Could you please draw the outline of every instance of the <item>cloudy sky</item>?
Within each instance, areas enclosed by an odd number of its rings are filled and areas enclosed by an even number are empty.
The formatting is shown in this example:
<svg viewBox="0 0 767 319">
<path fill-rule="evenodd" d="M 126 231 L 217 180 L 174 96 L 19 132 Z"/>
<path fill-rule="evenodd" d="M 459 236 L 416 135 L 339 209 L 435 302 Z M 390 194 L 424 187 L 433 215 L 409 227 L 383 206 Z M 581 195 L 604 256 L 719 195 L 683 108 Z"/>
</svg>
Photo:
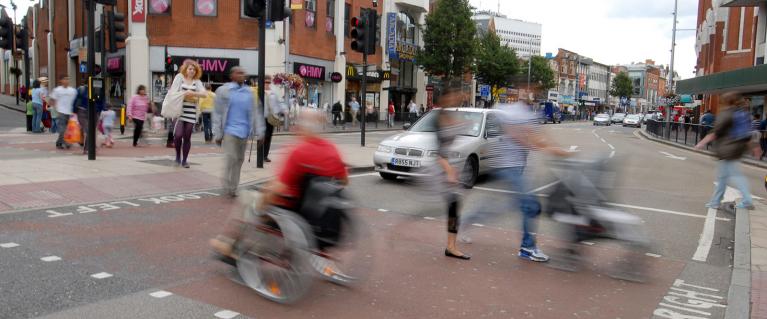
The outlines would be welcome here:
<svg viewBox="0 0 767 319">
<path fill-rule="evenodd" d="M 599 62 L 610 65 L 644 61 L 651 58 L 658 64 L 668 64 L 670 60 L 670 53 L 674 0 L 668 0 L 483 0 L 470 0 L 471 5 L 480 9 L 496 11 L 500 1 L 500 13 L 512 18 L 541 23 L 543 28 L 542 45 L 542 53 L 551 52 L 556 54 L 558 48 L 564 48 L 592 58 Z M 682 78 L 693 77 L 696 59 L 694 31 L 678 31 L 675 69 Z M 678 29 L 695 29 L 697 18 L 697 0 L 679 0 Z"/>
</svg>

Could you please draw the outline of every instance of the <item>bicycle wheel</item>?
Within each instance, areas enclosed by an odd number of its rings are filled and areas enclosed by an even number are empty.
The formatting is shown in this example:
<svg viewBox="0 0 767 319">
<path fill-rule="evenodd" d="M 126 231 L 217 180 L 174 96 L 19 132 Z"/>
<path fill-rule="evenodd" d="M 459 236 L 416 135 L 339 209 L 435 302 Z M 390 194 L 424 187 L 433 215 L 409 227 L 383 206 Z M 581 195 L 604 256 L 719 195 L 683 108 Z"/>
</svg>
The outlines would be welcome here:
<svg viewBox="0 0 767 319">
<path fill-rule="evenodd" d="M 368 226 L 361 221 L 354 210 L 345 210 L 340 217 L 340 224 L 339 235 L 335 238 L 326 238 L 318 237 L 316 241 L 330 244 L 323 251 L 315 250 L 311 257 L 311 265 L 315 272 L 319 274 L 322 279 L 342 286 L 351 286 L 365 281 L 369 275 L 374 265 L 373 243 Z"/>
<path fill-rule="evenodd" d="M 302 218 L 291 212 L 285 210 L 273 208 L 258 217 L 246 227 L 245 234 L 239 249 L 240 253 L 237 264 L 238 272 L 246 284 L 264 298 L 278 303 L 289 304 L 300 300 L 309 289 L 313 280 L 313 274 L 309 263 L 314 245 L 309 228 Z"/>
</svg>

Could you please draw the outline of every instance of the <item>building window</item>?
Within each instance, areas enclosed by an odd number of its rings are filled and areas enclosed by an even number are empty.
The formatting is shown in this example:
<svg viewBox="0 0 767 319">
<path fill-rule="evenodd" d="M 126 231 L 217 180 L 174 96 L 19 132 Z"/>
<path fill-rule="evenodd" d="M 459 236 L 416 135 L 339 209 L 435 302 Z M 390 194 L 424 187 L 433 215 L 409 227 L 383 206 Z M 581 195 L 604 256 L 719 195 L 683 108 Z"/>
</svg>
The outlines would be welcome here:
<svg viewBox="0 0 767 319">
<path fill-rule="evenodd" d="M 169 15 L 171 11 L 171 4 L 172 0 L 150 0 L 149 3 L 149 14 L 164 15 Z"/>
<path fill-rule="evenodd" d="M 317 0 L 305 0 L 304 5 L 304 7 L 307 11 L 316 12 L 316 4 Z"/>
<path fill-rule="evenodd" d="M 327 12 L 327 17 L 334 17 L 335 5 L 335 0 L 327 0 L 326 10 Z"/>
<path fill-rule="evenodd" d="M 345 3 L 344 20 L 345 21 L 344 26 L 344 35 L 348 37 L 350 37 L 350 20 L 351 12 L 352 8 L 350 3 Z"/>
<path fill-rule="evenodd" d="M 195 4 L 194 13 L 196 16 L 213 17 L 217 17 L 217 0 L 195 0 Z"/>
</svg>

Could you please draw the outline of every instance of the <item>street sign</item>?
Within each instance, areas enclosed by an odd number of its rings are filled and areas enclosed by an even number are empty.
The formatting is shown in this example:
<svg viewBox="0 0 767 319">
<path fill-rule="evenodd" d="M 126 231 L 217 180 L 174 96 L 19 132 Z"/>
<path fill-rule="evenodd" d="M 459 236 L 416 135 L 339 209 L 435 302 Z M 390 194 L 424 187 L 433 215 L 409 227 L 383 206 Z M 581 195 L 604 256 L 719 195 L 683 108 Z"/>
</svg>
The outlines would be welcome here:
<svg viewBox="0 0 767 319">
<path fill-rule="evenodd" d="M 79 66 L 79 72 L 84 74 L 87 73 L 87 63 L 85 62 L 81 62 Z"/>
<path fill-rule="evenodd" d="M 480 85 L 480 96 L 489 98 L 490 96 L 490 86 L 488 85 Z"/>
</svg>

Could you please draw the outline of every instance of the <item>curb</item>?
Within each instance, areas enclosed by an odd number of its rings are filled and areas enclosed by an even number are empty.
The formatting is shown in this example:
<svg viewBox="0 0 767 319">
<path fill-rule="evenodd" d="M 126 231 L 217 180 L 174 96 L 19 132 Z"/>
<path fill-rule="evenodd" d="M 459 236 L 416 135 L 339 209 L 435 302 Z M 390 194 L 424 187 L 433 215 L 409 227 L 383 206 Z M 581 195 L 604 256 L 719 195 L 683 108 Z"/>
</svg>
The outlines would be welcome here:
<svg viewBox="0 0 767 319">
<path fill-rule="evenodd" d="M 356 133 L 360 133 L 360 130 L 345 130 L 339 131 L 321 132 L 320 135 L 335 134 Z M 374 129 L 366 130 L 366 133 L 379 132 L 386 132 L 403 131 L 403 129 L 401 128 L 390 128 L 392 129 L 386 128 L 388 129 Z M 272 135 L 275 136 L 295 136 L 296 134 L 297 133 L 289 132 L 276 132 Z"/>
<path fill-rule="evenodd" d="M 706 150 L 700 150 L 686 145 L 682 145 L 674 142 L 668 141 L 654 137 L 650 135 L 643 130 L 638 130 L 639 134 L 643 137 L 649 140 L 660 143 L 670 146 L 701 154 L 710 156 L 714 156 L 713 152 Z M 758 168 L 767 169 L 767 163 L 746 158 L 741 158 L 741 162 L 747 165 L 753 166 Z"/>
<path fill-rule="evenodd" d="M 731 281 L 728 291 L 728 304 L 725 314 L 725 319 L 730 319 L 749 318 L 751 309 L 751 256 L 750 225 L 749 211 L 746 209 L 736 209 L 736 216 L 734 254 Z"/>
<path fill-rule="evenodd" d="M 0 104 L 0 106 L 1 106 L 10 110 L 26 114 L 26 110 L 22 110 L 15 107 L 12 107 L 4 104 Z"/>
</svg>

